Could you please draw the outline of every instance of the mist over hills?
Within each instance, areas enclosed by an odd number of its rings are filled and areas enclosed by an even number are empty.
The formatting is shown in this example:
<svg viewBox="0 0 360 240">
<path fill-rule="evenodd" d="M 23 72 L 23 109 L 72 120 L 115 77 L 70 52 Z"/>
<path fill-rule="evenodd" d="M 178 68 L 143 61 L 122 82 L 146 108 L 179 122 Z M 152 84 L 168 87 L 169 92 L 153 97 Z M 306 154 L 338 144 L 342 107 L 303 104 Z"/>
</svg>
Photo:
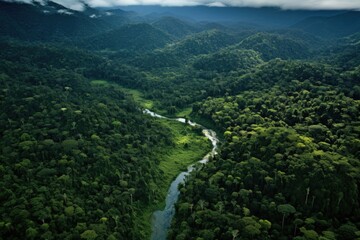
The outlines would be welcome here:
<svg viewBox="0 0 360 240">
<path fill-rule="evenodd" d="M 179 66 L 182 58 L 191 59 L 199 55 L 212 53 L 227 47 L 235 49 L 251 49 L 257 51 L 265 61 L 279 57 L 285 59 L 306 59 L 325 47 L 324 42 L 331 46 L 337 38 L 348 36 L 360 30 L 360 12 L 355 11 L 331 10 L 314 11 L 298 10 L 282 10 L 278 8 L 263 8 L 207 7 L 203 6 L 191 7 L 132 6 L 117 8 L 93 8 L 85 4 L 82 11 L 76 11 L 50 1 L 46 1 L 42 3 L 34 2 L 30 4 L 0 1 L 0 32 L 2 38 L 11 38 L 20 40 L 53 42 L 71 44 L 76 47 L 90 50 L 115 52 L 115 56 L 121 56 L 122 61 L 148 69 Z M 348 47 L 348 52 L 352 52 L 356 47 Z M 223 57 L 227 55 L 222 53 L 215 55 Z M 129 54 L 135 58 L 126 59 Z M 234 55 L 234 60 L 239 57 Z"/>
<path fill-rule="evenodd" d="M 155 20 L 151 25 L 166 32 L 176 37 L 181 38 L 187 35 L 200 31 L 200 29 L 196 28 L 197 27 L 191 25 L 176 18 L 168 16 Z"/>
<path fill-rule="evenodd" d="M 272 7 L 255 8 L 245 7 L 241 8 L 235 7 L 208 7 L 204 6 L 188 7 L 131 6 L 123 6 L 119 8 L 95 8 L 85 5 L 83 11 L 75 11 L 50 1 L 45 1 L 41 4 L 37 2 L 30 4 L 0 1 L 0 32 L 2 36 L 12 36 L 29 40 L 54 40 L 64 38 L 84 37 L 97 34 L 118 28 L 124 24 L 144 22 L 152 22 L 153 26 L 178 38 L 203 30 L 216 28 L 226 30 L 225 27 L 229 27 L 234 30 L 249 29 L 269 29 L 294 28 L 320 36 L 333 38 L 349 35 L 359 30 L 360 24 L 360 13 L 355 11 L 333 10 L 284 10 Z"/>
<path fill-rule="evenodd" d="M 360 31 L 360 12 L 353 11 L 355 12 L 348 12 L 326 17 L 317 16 L 315 17 L 310 17 L 292 26 L 294 28 L 303 30 L 312 34 L 330 38 L 337 37 L 341 37 L 349 35 L 356 32 Z"/>
<path fill-rule="evenodd" d="M 83 44 L 89 47 L 88 48 L 100 50 L 101 49 L 120 50 L 135 51 L 133 52 L 152 50 L 163 47 L 172 40 L 172 37 L 159 29 L 155 28 L 148 24 L 142 23 L 137 24 L 131 24 L 125 25 L 117 29 L 109 31 L 103 34 L 85 39 Z"/>
<path fill-rule="evenodd" d="M 243 7 L 209 7 L 205 6 L 185 7 L 170 7 L 148 6 L 123 6 L 122 9 L 129 11 L 134 11 L 144 16 L 151 14 L 163 14 L 172 15 L 180 18 L 191 19 L 195 21 L 224 22 L 245 22 L 262 25 L 270 27 L 286 27 L 294 24 L 309 17 L 318 16 L 332 16 L 346 12 L 342 10 L 284 10 L 274 7 L 263 7 L 259 8 Z"/>
<path fill-rule="evenodd" d="M 66 38 L 82 37 L 106 31 L 112 27 L 109 24 L 102 20 L 95 18 L 94 12 L 98 12 L 95 8 L 90 11 L 79 12 L 69 9 L 50 1 L 43 5 L 38 3 L 30 4 L 10 2 L 0 1 L 0 19 L 1 17 L 0 30 L 1 36 L 17 37 L 26 40 L 60 40 Z M 86 14 L 90 12 L 90 16 Z"/>
</svg>

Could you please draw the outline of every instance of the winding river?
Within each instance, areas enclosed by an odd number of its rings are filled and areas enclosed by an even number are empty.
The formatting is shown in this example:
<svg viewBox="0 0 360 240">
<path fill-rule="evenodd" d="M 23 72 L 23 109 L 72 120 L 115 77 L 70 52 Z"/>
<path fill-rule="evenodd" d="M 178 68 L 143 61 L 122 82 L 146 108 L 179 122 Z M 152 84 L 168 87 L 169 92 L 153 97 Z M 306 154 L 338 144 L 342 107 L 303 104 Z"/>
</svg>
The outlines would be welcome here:
<svg viewBox="0 0 360 240">
<path fill-rule="evenodd" d="M 168 193 L 166 199 L 166 205 L 164 210 L 160 211 L 154 211 L 152 218 L 152 231 L 151 240 L 166 240 L 167 234 L 171 224 L 172 219 L 175 213 L 175 204 L 177 201 L 180 193 L 178 189 L 179 184 L 184 182 L 186 176 L 190 174 L 195 168 L 193 163 L 193 165 L 188 166 L 187 171 L 181 172 L 171 184 L 169 188 Z M 196 126 L 202 128 L 203 133 L 211 142 L 213 147 L 211 151 L 204 158 L 199 161 L 199 163 L 205 164 L 210 160 L 208 159 L 216 154 L 217 146 L 219 141 L 216 134 L 213 130 L 204 128 L 203 126 L 185 119 L 186 118 L 167 118 L 153 112 L 149 110 L 145 109 L 144 113 L 150 115 L 154 117 L 166 119 L 174 121 L 178 121 L 192 126 Z"/>
</svg>

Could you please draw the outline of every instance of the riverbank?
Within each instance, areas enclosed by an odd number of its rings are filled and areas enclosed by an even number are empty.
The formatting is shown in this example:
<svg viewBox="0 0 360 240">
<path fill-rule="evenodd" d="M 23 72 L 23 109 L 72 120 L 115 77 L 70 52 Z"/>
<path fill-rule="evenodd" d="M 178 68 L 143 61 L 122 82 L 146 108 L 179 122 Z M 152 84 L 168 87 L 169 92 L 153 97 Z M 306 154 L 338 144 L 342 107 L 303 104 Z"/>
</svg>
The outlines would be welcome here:
<svg viewBox="0 0 360 240">
<path fill-rule="evenodd" d="M 201 130 L 180 122 L 159 118 L 158 120 L 163 127 L 170 129 L 173 144 L 166 147 L 155 153 L 156 158 L 159 162 L 159 169 L 162 174 L 162 178 L 157 180 L 157 187 L 156 198 L 149 204 L 141 206 L 134 216 L 134 229 L 141 235 L 143 239 L 150 239 L 152 231 L 151 225 L 152 215 L 156 210 L 162 210 L 165 206 L 165 201 L 169 187 L 172 182 L 181 172 L 186 171 L 188 166 L 197 162 L 203 158 L 207 153 L 211 151 L 212 146 L 210 141 L 204 136 Z M 103 80 L 94 80 L 90 84 L 101 87 L 117 87 L 127 94 L 129 94 L 141 107 L 153 110 L 154 102 L 148 99 L 145 99 L 140 91 L 133 89 L 125 88 L 115 83 L 111 83 Z M 191 112 L 191 108 L 186 108 L 176 114 L 177 117 L 189 116 Z M 161 114 L 165 114 L 165 111 L 157 111 Z"/>
<path fill-rule="evenodd" d="M 165 127 L 170 128 L 174 145 L 167 147 L 157 154 L 159 162 L 159 168 L 163 174 L 163 178 L 158 180 L 158 197 L 150 205 L 144 206 L 143 211 L 135 219 L 135 229 L 143 235 L 145 239 L 150 239 L 151 233 L 151 219 L 154 211 L 163 209 L 165 205 L 165 201 L 168 189 L 172 181 L 176 178 L 178 174 L 187 169 L 187 167 L 203 158 L 211 149 L 211 144 L 207 138 L 202 135 L 201 131 L 195 131 L 189 126 L 182 123 L 164 119 L 157 120 Z"/>
</svg>

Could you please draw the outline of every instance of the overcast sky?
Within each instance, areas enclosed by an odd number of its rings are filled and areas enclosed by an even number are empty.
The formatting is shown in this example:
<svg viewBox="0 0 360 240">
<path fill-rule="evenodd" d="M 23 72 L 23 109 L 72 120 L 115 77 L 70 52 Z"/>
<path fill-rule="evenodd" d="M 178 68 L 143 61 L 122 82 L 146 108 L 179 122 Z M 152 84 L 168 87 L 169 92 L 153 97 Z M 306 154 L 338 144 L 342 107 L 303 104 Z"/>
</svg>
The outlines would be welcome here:
<svg viewBox="0 0 360 240">
<path fill-rule="evenodd" d="M 94 7 L 107 7 L 112 6 L 135 5 L 150 5 L 173 6 L 193 6 L 200 5 L 215 6 L 219 7 L 224 6 L 251 6 L 255 7 L 268 6 L 276 6 L 280 7 L 284 9 L 355 9 L 360 10 L 360 0 L 82 0 L 85 2 Z M 80 11 L 81 5 L 79 0 L 52 0 L 67 7 L 69 7 Z M 30 0 L 19 0 L 22 1 L 32 1 Z"/>
</svg>

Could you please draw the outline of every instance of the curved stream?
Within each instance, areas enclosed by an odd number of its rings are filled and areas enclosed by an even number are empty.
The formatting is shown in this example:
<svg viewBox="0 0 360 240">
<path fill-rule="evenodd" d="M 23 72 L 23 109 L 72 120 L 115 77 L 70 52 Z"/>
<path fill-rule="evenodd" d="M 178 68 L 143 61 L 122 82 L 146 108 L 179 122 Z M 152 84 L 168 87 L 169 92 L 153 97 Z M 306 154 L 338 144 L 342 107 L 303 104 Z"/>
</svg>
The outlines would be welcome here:
<svg viewBox="0 0 360 240">
<path fill-rule="evenodd" d="M 179 184 L 184 182 L 186 176 L 194 170 L 194 164 L 188 167 L 187 171 L 180 173 L 175 180 L 171 183 L 166 199 L 166 205 L 164 210 L 160 211 L 154 211 L 152 218 L 152 231 L 151 240 L 166 240 L 167 234 L 171 224 L 172 219 L 175 213 L 175 204 L 177 201 L 180 193 L 178 189 Z M 206 164 L 210 158 L 216 154 L 217 146 L 219 141 L 216 134 L 213 130 L 204 128 L 203 126 L 185 119 L 186 118 L 177 118 L 173 119 L 164 117 L 153 112 L 145 108 L 144 113 L 150 115 L 154 117 L 177 121 L 187 124 L 191 126 L 197 126 L 203 129 L 203 133 L 211 142 L 213 147 L 211 151 L 204 158 L 199 161 L 199 163 Z"/>
</svg>

